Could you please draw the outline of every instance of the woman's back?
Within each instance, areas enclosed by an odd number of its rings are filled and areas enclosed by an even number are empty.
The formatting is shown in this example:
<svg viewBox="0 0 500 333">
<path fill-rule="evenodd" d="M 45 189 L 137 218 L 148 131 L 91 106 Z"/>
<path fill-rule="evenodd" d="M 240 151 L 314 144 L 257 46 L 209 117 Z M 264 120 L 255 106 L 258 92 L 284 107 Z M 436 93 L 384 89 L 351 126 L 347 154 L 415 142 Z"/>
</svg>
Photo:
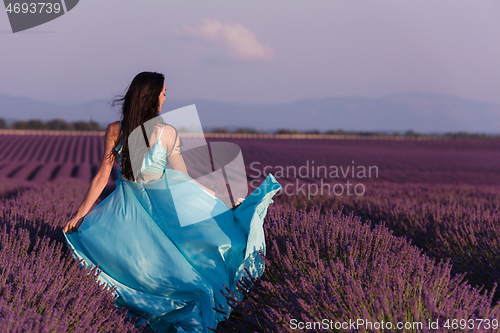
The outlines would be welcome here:
<svg viewBox="0 0 500 333">
<path fill-rule="evenodd" d="M 137 128 L 130 137 L 129 143 L 128 147 L 132 165 L 136 167 L 134 171 L 134 178 L 138 181 L 146 181 L 160 178 L 169 163 L 169 158 L 175 160 L 175 156 L 181 154 L 181 150 L 182 142 L 179 137 L 176 128 L 169 124 L 161 123 L 153 126 L 144 125 L 144 133 L 141 127 Z M 122 161 L 123 142 L 121 140 L 115 148 L 121 168 L 123 168 Z M 120 169 L 119 175 L 122 179 L 121 174 Z M 121 126 L 121 121 L 117 126 Z M 121 132 L 120 137 L 123 136 Z"/>
</svg>

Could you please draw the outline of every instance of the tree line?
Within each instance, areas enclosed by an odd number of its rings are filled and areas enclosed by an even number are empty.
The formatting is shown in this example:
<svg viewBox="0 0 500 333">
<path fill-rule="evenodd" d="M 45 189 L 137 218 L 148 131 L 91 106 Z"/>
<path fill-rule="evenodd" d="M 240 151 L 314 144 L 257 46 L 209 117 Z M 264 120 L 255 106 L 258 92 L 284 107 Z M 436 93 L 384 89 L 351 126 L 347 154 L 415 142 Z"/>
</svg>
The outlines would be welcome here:
<svg viewBox="0 0 500 333">
<path fill-rule="evenodd" d="M 16 121 L 9 125 L 7 123 L 4 119 L 0 118 L 0 129 L 17 129 L 40 130 L 55 130 L 78 131 L 102 131 L 103 129 L 99 123 L 93 121 L 87 122 L 83 121 L 69 122 L 59 119 L 52 120 L 47 122 L 40 120 L 30 120 Z"/>
<path fill-rule="evenodd" d="M 253 128 L 245 127 L 237 128 L 232 131 L 224 127 L 216 127 L 207 132 L 214 133 L 229 133 L 252 134 L 288 134 L 345 135 L 368 136 L 404 136 L 408 137 L 431 136 L 441 136 L 457 138 L 473 138 L 500 137 L 500 135 L 481 133 L 455 132 L 434 134 L 426 134 L 418 133 L 412 130 L 408 130 L 404 132 L 360 131 L 350 131 L 339 129 L 332 129 L 324 131 L 314 130 L 305 130 L 287 129 L 283 128 L 271 131 L 259 130 Z M 46 122 L 39 120 L 32 120 L 16 121 L 9 125 L 4 119 L 0 118 L 0 129 L 18 129 L 41 130 L 56 130 L 79 131 L 101 131 L 105 129 L 99 123 L 92 121 L 88 122 L 82 121 L 70 122 L 60 119 L 56 119 Z"/>
<path fill-rule="evenodd" d="M 351 131 L 339 129 L 332 129 L 323 131 L 315 130 L 304 130 L 302 131 L 294 129 L 284 129 L 284 128 L 273 131 L 261 131 L 250 128 L 238 128 L 233 131 L 231 131 L 224 127 L 218 127 L 211 130 L 212 133 L 234 133 L 257 134 L 261 133 L 264 134 L 300 134 L 333 135 L 345 135 L 368 136 L 398 136 L 413 137 L 436 136 L 459 138 L 500 138 L 500 135 L 495 134 L 479 133 L 459 132 L 437 133 L 419 133 L 412 130 L 408 130 L 403 132 L 394 131 L 390 132 L 378 131 Z"/>
</svg>

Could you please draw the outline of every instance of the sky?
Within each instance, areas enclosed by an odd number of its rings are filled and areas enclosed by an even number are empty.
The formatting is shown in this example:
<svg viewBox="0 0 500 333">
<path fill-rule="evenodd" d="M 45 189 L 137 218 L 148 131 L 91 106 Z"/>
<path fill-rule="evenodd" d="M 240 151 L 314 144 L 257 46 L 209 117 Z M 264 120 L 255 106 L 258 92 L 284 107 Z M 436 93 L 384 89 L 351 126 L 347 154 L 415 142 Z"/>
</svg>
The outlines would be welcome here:
<svg viewBox="0 0 500 333">
<path fill-rule="evenodd" d="M 243 103 L 284 103 L 306 98 L 341 96 L 375 97 L 404 92 L 427 92 L 496 103 L 500 103 L 500 0 L 424 0 L 412 1 L 390 0 L 365 1 L 353 0 L 245 0 L 209 0 L 205 1 L 165 0 L 132 1 L 128 0 L 84 0 L 63 16 L 37 27 L 18 33 L 12 33 L 6 11 L 0 11 L 0 94 L 64 103 L 78 103 L 99 99 L 108 99 L 123 92 L 136 74 L 142 71 L 157 71 L 166 75 L 167 99 L 183 99 L 198 98 Z"/>
</svg>

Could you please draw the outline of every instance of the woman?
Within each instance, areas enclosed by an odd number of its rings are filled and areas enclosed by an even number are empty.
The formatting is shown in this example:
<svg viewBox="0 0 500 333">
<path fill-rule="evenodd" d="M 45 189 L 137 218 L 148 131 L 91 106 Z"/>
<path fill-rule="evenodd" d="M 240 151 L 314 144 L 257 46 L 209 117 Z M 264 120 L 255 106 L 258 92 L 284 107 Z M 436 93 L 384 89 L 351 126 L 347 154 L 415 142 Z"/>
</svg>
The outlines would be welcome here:
<svg viewBox="0 0 500 333">
<path fill-rule="evenodd" d="M 116 305 L 128 307 L 130 315 L 146 314 L 153 329 L 163 332 L 207 332 L 229 316 L 231 311 L 223 292 L 227 286 L 240 300 L 242 296 L 236 289 L 236 283 L 249 271 L 253 277 L 260 277 L 265 269 L 259 251 L 266 252 L 262 224 L 272 197 L 282 187 L 270 174 L 259 187 L 244 200 L 240 199 L 235 209 L 227 209 L 224 203 L 215 197 L 215 193 L 190 177 L 182 156 L 181 141 L 174 127 L 163 122 L 158 115 L 165 100 L 164 75 L 144 71 L 135 77 L 122 100 L 122 121 L 110 124 L 106 129 L 104 158 L 77 213 L 63 228 L 68 245 L 74 250 L 75 259 L 82 259 L 86 266 L 100 266 L 99 280 L 116 287 Z M 120 166 L 116 189 L 89 213 L 91 207 L 107 184 L 115 156 L 119 156 Z M 180 215 L 194 218 L 197 223 L 180 223 Z M 146 143 L 141 146 L 134 143 L 138 138 Z"/>
</svg>

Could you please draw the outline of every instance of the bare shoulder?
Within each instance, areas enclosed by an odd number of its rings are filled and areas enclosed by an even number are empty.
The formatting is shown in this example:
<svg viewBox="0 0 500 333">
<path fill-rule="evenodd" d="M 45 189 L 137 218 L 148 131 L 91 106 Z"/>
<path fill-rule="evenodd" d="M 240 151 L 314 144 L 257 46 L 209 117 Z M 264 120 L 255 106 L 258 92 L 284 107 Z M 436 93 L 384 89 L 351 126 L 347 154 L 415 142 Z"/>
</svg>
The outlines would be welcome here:
<svg viewBox="0 0 500 333">
<path fill-rule="evenodd" d="M 177 131 L 172 125 L 168 124 L 166 124 L 163 130 L 162 137 L 162 139 L 166 139 L 171 138 L 172 140 L 175 138 Z"/>
<path fill-rule="evenodd" d="M 165 150 L 170 151 L 175 144 L 175 142 L 177 139 L 178 135 L 177 131 L 175 127 L 169 124 L 168 124 L 166 125 L 165 125 L 161 136 L 161 140 Z"/>
<path fill-rule="evenodd" d="M 117 121 L 110 123 L 107 127 L 106 132 L 106 136 L 108 136 L 117 137 L 120 132 L 120 128 L 119 121 Z"/>
<path fill-rule="evenodd" d="M 120 128 L 119 121 L 115 121 L 115 122 L 109 124 L 106 129 L 105 137 L 106 141 L 108 141 L 112 143 L 116 142 L 119 136 L 120 132 Z"/>
<path fill-rule="evenodd" d="M 120 122 L 118 121 L 117 121 L 110 123 L 107 127 L 107 131 L 109 131 L 113 133 L 121 131 L 120 130 Z"/>
</svg>

